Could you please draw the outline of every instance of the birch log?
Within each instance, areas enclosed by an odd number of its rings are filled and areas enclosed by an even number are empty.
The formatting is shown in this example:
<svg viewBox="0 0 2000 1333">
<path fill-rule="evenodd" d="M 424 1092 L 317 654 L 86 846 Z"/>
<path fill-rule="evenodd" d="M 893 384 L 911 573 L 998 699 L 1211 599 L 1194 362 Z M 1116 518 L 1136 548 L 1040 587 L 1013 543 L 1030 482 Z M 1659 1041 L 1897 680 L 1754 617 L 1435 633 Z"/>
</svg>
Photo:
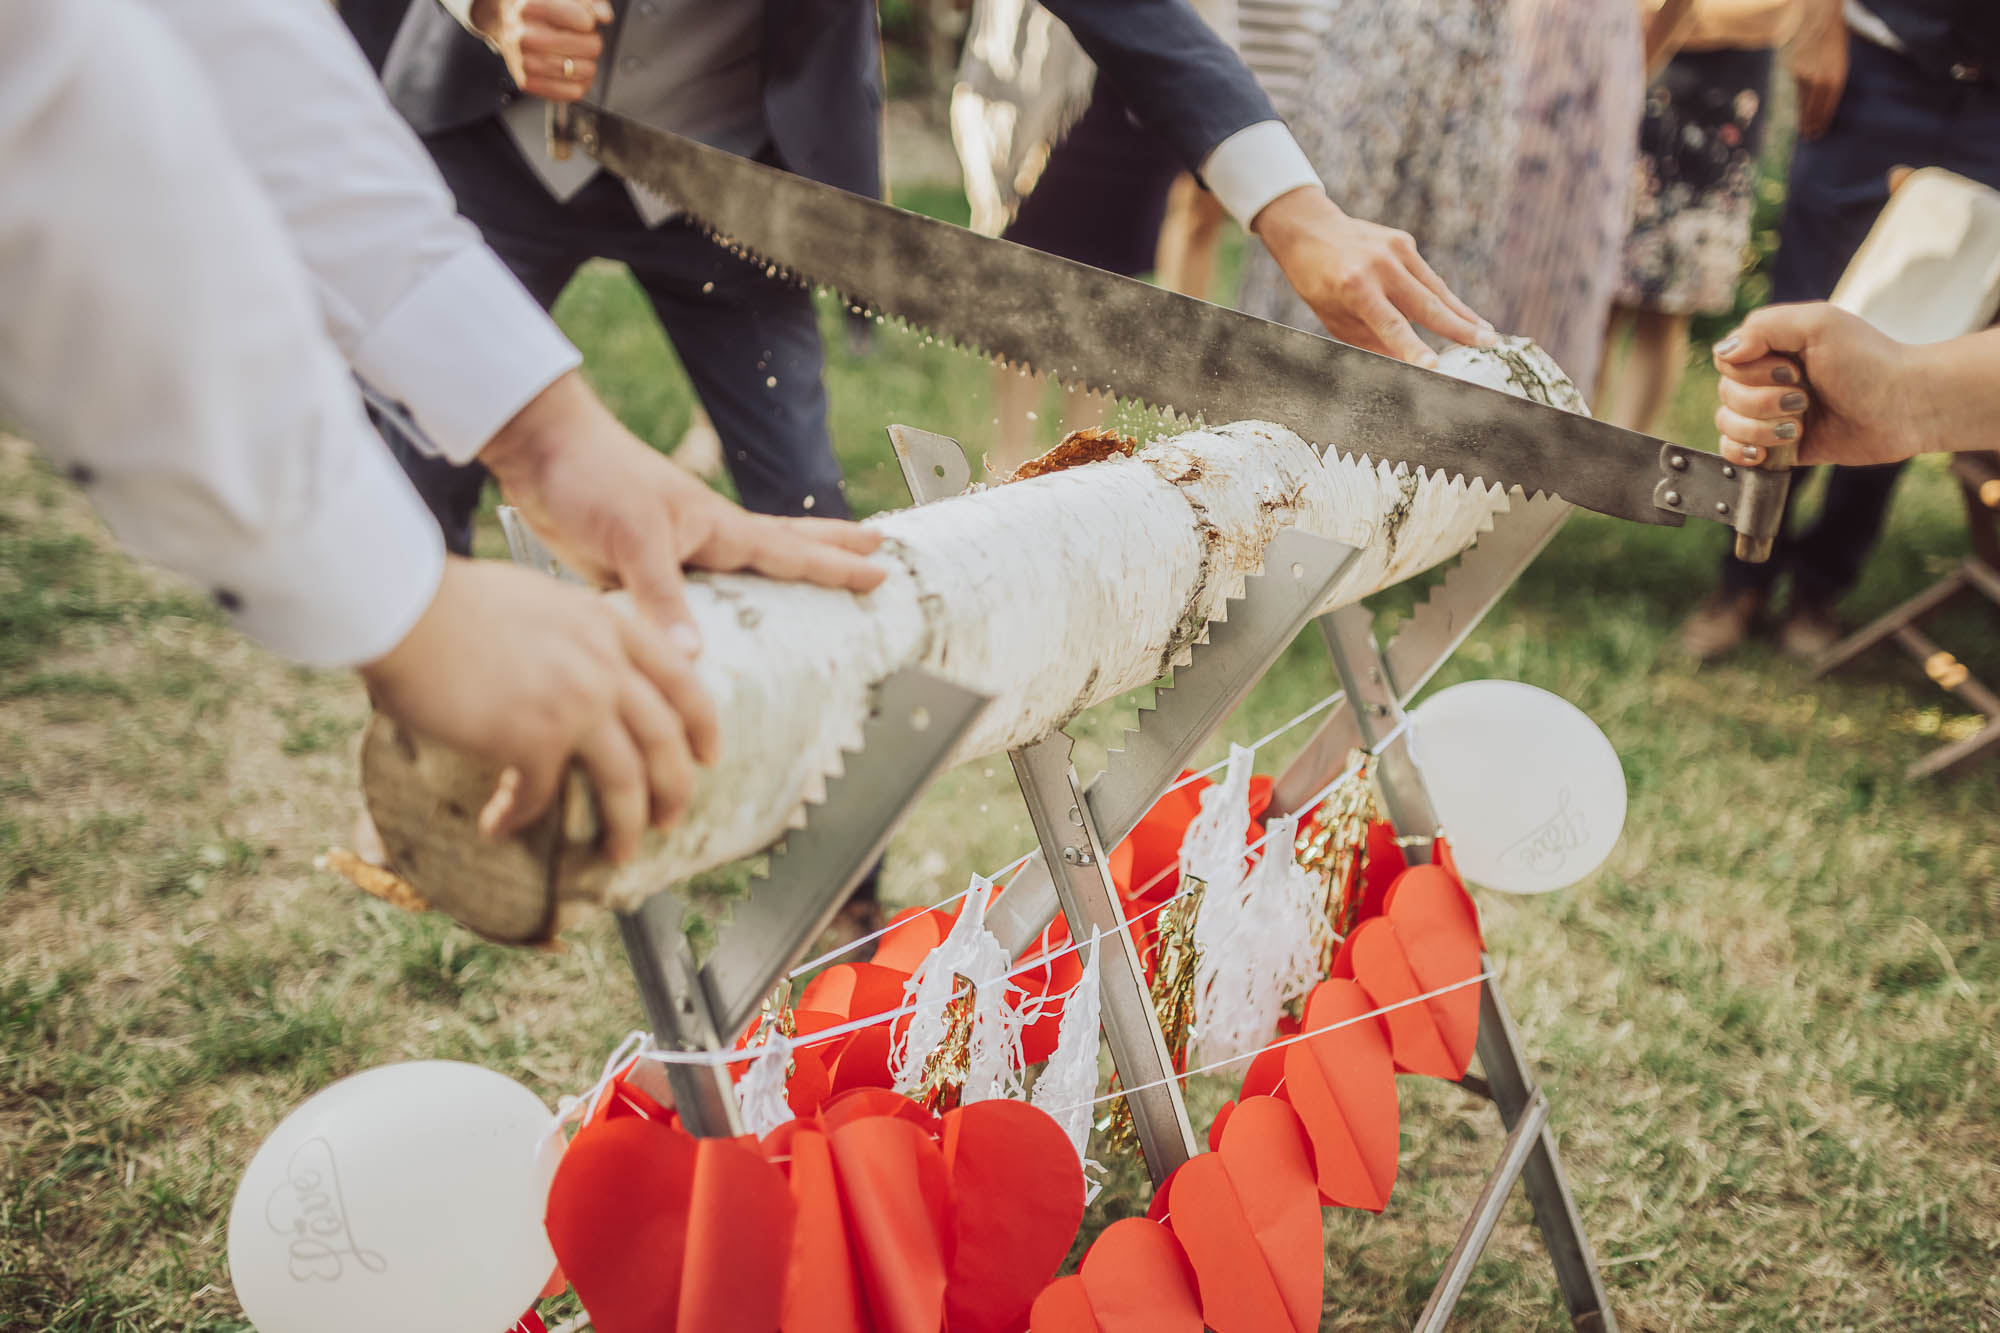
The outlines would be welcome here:
<svg viewBox="0 0 2000 1333">
<path fill-rule="evenodd" d="M 723 755 L 679 821 L 626 866 L 613 869 L 594 854 L 587 796 L 574 779 L 565 810 L 506 844 L 482 841 L 474 822 L 494 774 L 378 717 L 364 742 L 363 777 L 368 804 L 397 868 L 430 901 L 496 938 L 535 939 L 557 926 L 557 903 L 582 901 L 629 909 L 663 886 L 754 853 L 775 842 L 858 737 L 873 683 L 911 663 L 993 697 L 952 755 L 959 762 L 1042 738 L 1093 704 L 1154 681 L 1176 663 L 1259 563 L 1266 542 L 1290 525 L 1361 549 L 1325 609 L 1352 602 L 1454 556 L 1507 506 L 1502 492 L 1319 453 L 1287 429 L 1245 421 L 1164 439 L 1138 452 L 878 517 L 888 579 L 866 596 L 725 574 L 695 578 L 690 597 L 705 645 L 698 669 L 720 712 Z M 1583 404 L 1555 364 L 1530 345 L 1511 343 L 1496 352 L 1449 354 L 1451 372 L 1580 411 Z"/>
</svg>

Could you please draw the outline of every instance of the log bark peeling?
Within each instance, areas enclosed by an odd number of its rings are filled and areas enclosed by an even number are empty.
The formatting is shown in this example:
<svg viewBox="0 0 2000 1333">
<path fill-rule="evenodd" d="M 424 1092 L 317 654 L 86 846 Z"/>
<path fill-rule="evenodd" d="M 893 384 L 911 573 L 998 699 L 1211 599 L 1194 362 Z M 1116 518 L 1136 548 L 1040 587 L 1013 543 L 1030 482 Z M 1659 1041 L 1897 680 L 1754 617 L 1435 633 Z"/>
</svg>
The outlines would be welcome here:
<svg viewBox="0 0 2000 1333">
<path fill-rule="evenodd" d="M 632 908 L 659 889 L 770 846 L 819 794 L 843 747 L 856 743 L 873 684 L 911 663 L 993 697 L 952 755 L 958 763 L 1042 738 L 1091 705 L 1149 683 L 1170 670 L 1260 563 L 1266 542 L 1291 525 L 1360 549 L 1325 609 L 1352 602 L 1446 560 L 1471 543 L 1507 503 L 1501 491 L 1328 456 L 1276 425 L 1243 422 L 1163 439 L 1143 449 L 870 520 L 884 532 L 885 584 L 863 596 L 728 574 L 695 578 L 690 599 L 706 645 L 698 668 L 722 719 L 723 760 L 703 775 L 691 807 L 632 862 L 616 869 L 595 855 L 588 799 L 576 778 L 563 810 L 506 844 L 482 841 L 473 823 L 492 774 L 379 718 L 364 741 L 363 778 L 368 803 L 398 870 L 439 908 L 497 939 L 539 939 L 559 926 L 559 901 Z M 1528 344 L 1513 342 L 1493 352 L 1450 354 L 1453 373 L 1578 411 L 1583 404 L 1552 361 Z"/>
</svg>

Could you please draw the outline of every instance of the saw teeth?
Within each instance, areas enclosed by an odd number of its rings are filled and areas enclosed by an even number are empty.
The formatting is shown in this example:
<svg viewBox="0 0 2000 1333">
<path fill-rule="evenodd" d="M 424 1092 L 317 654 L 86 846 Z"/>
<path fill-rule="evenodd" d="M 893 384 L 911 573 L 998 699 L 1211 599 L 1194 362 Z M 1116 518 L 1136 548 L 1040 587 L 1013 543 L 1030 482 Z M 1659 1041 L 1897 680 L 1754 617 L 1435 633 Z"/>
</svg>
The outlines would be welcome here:
<svg viewBox="0 0 2000 1333">
<path fill-rule="evenodd" d="M 912 324 L 900 315 L 882 312 L 872 301 L 771 260 L 719 230 L 694 211 L 682 211 L 706 238 L 724 248 L 734 257 L 764 269 L 767 275 L 821 293 L 828 293 L 852 314 L 860 314 L 881 325 L 907 331 L 925 339 L 928 344 L 975 356 L 1001 368 L 1055 382 L 1067 391 L 1085 393 L 1108 403 L 1160 419 L 1175 431 L 1199 429 L 1205 424 L 1201 415 L 1185 413 L 1174 407 L 1137 397 L 1122 396 L 1107 385 L 1045 369 L 969 341 Z M 642 183 L 642 187 L 676 208 L 681 206 Z"/>
<path fill-rule="evenodd" d="M 1144 731 L 1150 717 L 1165 707 L 1171 693 L 1180 685 L 1180 674 L 1191 669 L 1198 663 L 1200 650 L 1209 642 L 1214 627 L 1228 623 L 1230 608 L 1250 598 L 1259 581 L 1267 576 L 1268 570 L 1261 569 L 1246 576 L 1240 593 L 1226 597 L 1217 615 L 1204 622 L 1201 634 L 1187 650 L 1190 655 L 1187 663 L 1173 668 L 1168 674 L 1168 683 L 1154 687 L 1152 702 L 1138 706 L 1138 725 L 1121 730 L 1117 745 L 1106 750 L 1106 771 L 1110 769 L 1118 758 L 1129 750 L 1130 739 Z"/>
</svg>

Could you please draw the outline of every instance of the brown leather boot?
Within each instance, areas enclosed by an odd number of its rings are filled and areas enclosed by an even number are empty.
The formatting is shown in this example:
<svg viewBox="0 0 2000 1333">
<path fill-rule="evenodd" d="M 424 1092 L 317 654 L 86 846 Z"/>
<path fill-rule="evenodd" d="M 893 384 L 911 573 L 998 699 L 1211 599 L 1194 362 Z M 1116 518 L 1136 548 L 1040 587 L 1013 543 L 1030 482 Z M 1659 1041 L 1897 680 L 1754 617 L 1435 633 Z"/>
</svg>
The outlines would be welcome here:
<svg viewBox="0 0 2000 1333">
<path fill-rule="evenodd" d="M 1683 650 L 1698 661 L 1707 662 L 1718 660 L 1737 649 L 1749 635 L 1762 613 L 1766 600 L 1765 591 L 1756 588 L 1740 589 L 1717 588 L 1702 602 L 1683 624 L 1679 638 Z"/>
<path fill-rule="evenodd" d="M 1787 615 L 1778 632 L 1779 646 L 1790 657 L 1809 662 L 1818 658 L 1841 640 L 1842 630 L 1831 603 L 1819 598 L 1802 596 L 1795 593 Z"/>
</svg>

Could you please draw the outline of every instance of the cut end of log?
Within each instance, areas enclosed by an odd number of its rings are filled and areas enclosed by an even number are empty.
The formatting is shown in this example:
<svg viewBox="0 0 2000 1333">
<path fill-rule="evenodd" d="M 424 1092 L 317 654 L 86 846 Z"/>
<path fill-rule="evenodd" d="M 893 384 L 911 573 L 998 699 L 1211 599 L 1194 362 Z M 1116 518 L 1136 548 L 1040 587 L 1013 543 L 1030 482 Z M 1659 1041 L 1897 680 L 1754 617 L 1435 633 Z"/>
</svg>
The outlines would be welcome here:
<svg viewBox="0 0 2000 1333">
<path fill-rule="evenodd" d="M 396 874 L 419 900 L 484 936 L 503 943 L 530 944 L 548 941 L 559 927 L 558 884 L 564 875 L 586 882 L 592 877 L 576 863 L 595 855 L 594 848 L 573 846 L 565 830 L 573 806 L 568 794 L 531 827 L 504 839 L 485 838 L 478 829 L 478 815 L 497 782 L 498 773 L 379 715 L 371 719 L 362 741 L 361 774 L 366 802 Z"/>
</svg>

